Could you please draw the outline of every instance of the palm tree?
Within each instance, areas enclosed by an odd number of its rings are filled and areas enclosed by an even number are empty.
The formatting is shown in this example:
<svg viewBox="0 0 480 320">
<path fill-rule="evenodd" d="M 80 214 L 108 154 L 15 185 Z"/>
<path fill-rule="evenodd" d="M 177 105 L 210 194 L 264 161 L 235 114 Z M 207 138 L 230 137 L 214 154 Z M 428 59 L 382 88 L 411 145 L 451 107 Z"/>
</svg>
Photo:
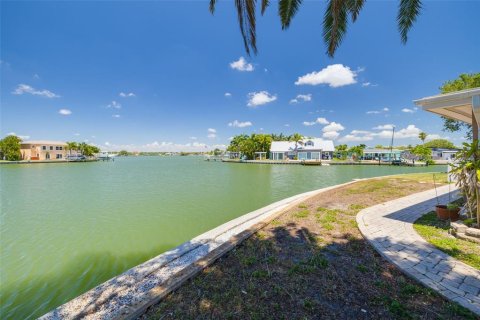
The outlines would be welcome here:
<svg viewBox="0 0 480 320">
<path fill-rule="evenodd" d="M 298 144 L 302 144 L 301 140 L 303 139 L 303 136 L 298 133 L 294 133 L 290 138 L 290 142 L 291 141 L 295 142 L 295 152 L 298 159 Z"/>
<path fill-rule="evenodd" d="M 323 38 L 327 48 L 327 54 L 332 58 L 346 33 L 349 18 L 355 23 L 366 0 L 327 0 L 327 6 L 323 20 Z M 256 0 L 235 0 L 235 4 L 240 30 L 243 40 L 246 52 L 250 55 L 251 49 L 256 55 L 257 51 L 256 38 Z M 407 42 L 408 33 L 420 12 L 422 5 L 422 0 L 400 0 L 397 17 L 398 27 L 403 45 Z M 279 0 L 278 5 L 278 12 L 283 30 L 288 29 L 293 18 L 297 12 L 303 0 Z M 263 15 L 270 3 L 270 0 L 261 0 L 261 14 Z M 217 0 L 210 0 L 209 8 L 211 13 L 214 13 Z"/>
<path fill-rule="evenodd" d="M 422 142 L 423 143 L 424 143 L 427 137 L 427 133 L 423 132 L 420 132 L 418 136 L 419 138 Z"/>
<path fill-rule="evenodd" d="M 72 150 L 75 150 L 75 152 L 78 148 L 78 144 L 75 142 L 67 142 L 66 150 L 70 151 L 69 152 L 70 157 L 71 155 Z"/>
</svg>

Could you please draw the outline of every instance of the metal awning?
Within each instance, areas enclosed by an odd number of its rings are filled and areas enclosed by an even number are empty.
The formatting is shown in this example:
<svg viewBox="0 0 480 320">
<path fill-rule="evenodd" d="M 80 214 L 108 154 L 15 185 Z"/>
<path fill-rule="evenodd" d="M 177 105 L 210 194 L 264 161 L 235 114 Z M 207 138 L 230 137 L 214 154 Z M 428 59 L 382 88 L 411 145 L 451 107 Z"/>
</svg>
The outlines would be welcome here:
<svg viewBox="0 0 480 320">
<path fill-rule="evenodd" d="M 423 98 L 418 100 L 414 100 L 414 102 L 417 106 L 421 106 L 423 110 L 438 114 L 452 119 L 472 124 L 472 118 L 474 113 L 475 115 L 476 122 L 480 124 L 480 88 L 471 89 L 465 90 Z"/>
</svg>

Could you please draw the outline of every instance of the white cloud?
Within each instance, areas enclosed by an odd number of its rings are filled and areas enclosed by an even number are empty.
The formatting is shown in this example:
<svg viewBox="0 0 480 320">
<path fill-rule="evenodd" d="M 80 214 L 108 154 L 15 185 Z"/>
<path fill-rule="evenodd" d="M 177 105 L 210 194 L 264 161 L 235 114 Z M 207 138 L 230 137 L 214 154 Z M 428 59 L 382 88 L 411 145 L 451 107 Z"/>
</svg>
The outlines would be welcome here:
<svg viewBox="0 0 480 320">
<path fill-rule="evenodd" d="M 333 122 L 332 122 L 326 126 L 321 130 L 324 132 L 342 131 L 346 128 L 344 126 L 339 123 Z"/>
<path fill-rule="evenodd" d="M 312 100 L 312 95 L 310 94 L 300 94 L 296 96 L 296 98 L 290 100 L 290 104 L 294 104 L 302 102 L 308 102 Z"/>
<path fill-rule="evenodd" d="M 340 136 L 340 131 L 342 131 L 346 128 L 344 126 L 339 123 L 333 122 L 331 122 L 322 129 L 323 134 L 322 136 L 323 138 L 335 140 L 336 139 Z"/>
<path fill-rule="evenodd" d="M 244 57 L 240 57 L 238 60 L 231 63 L 230 62 L 230 67 L 233 69 L 240 71 L 243 71 L 250 72 L 254 70 L 254 68 L 252 64 L 247 62 Z"/>
<path fill-rule="evenodd" d="M 369 135 L 360 135 L 352 134 L 348 134 L 338 140 L 341 142 L 362 142 L 369 141 L 373 140 L 373 137 Z"/>
<path fill-rule="evenodd" d="M 48 90 L 37 90 L 30 86 L 25 84 L 19 84 L 16 89 L 11 93 L 17 95 L 22 95 L 26 93 L 34 95 L 36 95 L 48 98 L 56 98 L 60 97 L 60 96 Z"/>
<path fill-rule="evenodd" d="M 379 125 L 375 127 L 374 127 L 371 129 L 378 130 L 392 130 L 394 126 L 393 124 L 386 124 L 384 125 Z"/>
<path fill-rule="evenodd" d="M 284 124 L 285 127 L 290 127 L 290 124 Z"/>
<path fill-rule="evenodd" d="M 317 118 L 315 121 L 309 122 L 305 121 L 304 123 L 303 121 L 303 125 L 308 126 L 312 126 L 316 124 L 326 125 L 330 123 L 326 118 L 320 117 L 321 118 Z"/>
<path fill-rule="evenodd" d="M 197 140 L 197 137 L 193 136 L 192 136 L 188 138 L 192 140 Z"/>
<path fill-rule="evenodd" d="M 315 85 L 326 84 L 333 88 L 348 85 L 354 84 L 357 82 L 355 78 L 357 76 L 357 72 L 351 70 L 350 67 L 339 64 L 333 64 L 335 65 L 330 65 L 323 69 L 317 72 L 313 72 L 300 77 L 298 79 L 295 83 L 297 85 Z"/>
<path fill-rule="evenodd" d="M 26 140 L 30 138 L 30 136 L 28 135 L 18 135 L 14 132 L 11 132 L 7 134 L 7 136 L 14 135 L 12 136 L 17 136 L 19 138 L 23 140 Z"/>
<path fill-rule="evenodd" d="M 237 121 L 239 120 L 235 120 L 232 122 L 228 123 L 228 126 L 233 127 L 242 128 L 252 126 L 252 122 L 248 121 L 242 122 Z"/>
<path fill-rule="evenodd" d="M 362 130 L 353 130 L 352 129 L 351 134 L 358 135 L 368 135 L 372 133 L 370 131 Z"/>
<path fill-rule="evenodd" d="M 374 84 L 370 82 L 363 82 L 361 86 L 364 87 L 377 87 L 378 85 L 379 84 Z"/>
<path fill-rule="evenodd" d="M 373 129 L 382 131 L 377 132 L 373 132 L 362 130 L 354 130 L 345 136 L 340 138 L 339 141 L 344 142 L 370 141 L 376 138 L 383 139 L 392 139 L 392 128 L 395 126 L 388 124 L 375 127 Z M 399 130 L 395 132 L 395 139 L 409 139 L 418 138 L 418 134 L 422 131 L 414 125 L 408 125 L 407 127 Z M 433 140 L 439 136 L 437 135 L 431 135 Z"/>
<path fill-rule="evenodd" d="M 107 108 L 121 109 L 120 108 L 122 107 L 121 104 L 115 101 L 112 101 L 108 106 L 107 104 Z"/>
<path fill-rule="evenodd" d="M 408 108 L 403 108 L 401 111 L 405 113 L 414 113 L 419 109 L 415 107 L 415 108 L 412 109 Z"/>
<path fill-rule="evenodd" d="M 230 97 L 233 95 L 231 93 L 227 92 L 223 95 L 226 97 Z"/>
<path fill-rule="evenodd" d="M 412 124 L 407 126 L 407 127 L 397 131 L 395 131 L 395 139 L 416 138 L 418 138 L 418 136 L 421 131 L 422 130 L 418 128 L 414 125 Z M 392 131 L 390 130 L 383 130 L 380 132 L 374 135 L 385 139 L 393 137 L 392 136 Z"/>
<path fill-rule="evenodd" d="M 213 139 L 217 137 L 216 132 L 217 134 L 217 130 L 213 128 L 208 128 L 207 130 L 208 134 L 207 137 L 211 139 Z"/>
<path fill-rule="evenodd" d="M 114 118 L 118 118 L 122 117 L 118 114 L 115 114 L 111 116 Z"/>
<path fill-rule="evenodd" d="M 326 125 L 330 123 L 326 118 L 321 117 L 316 119 L 316 123 L 324 125 Z"/>
<path fill-rule="evenodd" d="M 132 92 L 128 93 L 120 92 L 119 95 L 121 97 L 125 97 L 123 98 L 128 97 L 133 97 L 137 96 L 133 93 Z"/>
<path fill-rule="evenodd" d="M 60 109 L 58 112 L 59 114 L 64 115 L 68 115 L 72 114 L 72 111 L 68 109 Z"/>
<path fill-rule="evenodd" d="M 113 151 L 125 150 L 135 152 L 139 151 L 156 152 L 179 152 L 183 151 L 190 152 L 205 152 L 210 151 L 216 148 L 223 150 L 225 150 L 227 146 L 223 144 L 214 144 L 210 145 L 200 142 L 189 142 L 184 144 L 167 141 L 161 141 L 157 140 L 152 142 L 141 145 L 127 144 L 122 144 L 106 143 L 102 145 L 102 149 Z"/>
<path fill-rule="evenodd" d="M 252 92 L 248 93 L 248 101 L 247 105 L 251 107 L 254 107 L 272 102 L 276 100 L 278 96 L 268 93 L 270 92 L 265 91 L 261 91 L 259 92 Z"/>
<path fill-rule="evenodd" d="M 108 147 L 109 146 L 111 145 L 108 141 L 103 144 Z"/>
<path fill-rule="evenodd" d="M 74 133 L 74 136 L 80 136 L 80 133 Z"/>
<path fill-rule="evenodd" d="M 387 113 L 390 109 L 388 107 L 384 107 L 384 108 L 377 110 L 371 110 L 366 112 L 366 114 L 378 114 Z"/>
<path fill-rule="evenodd" d="M 448 141 L 448 137 L 442 137 L 441 135 L 437 134 L 428 134 L 425 140 L 430 141 L 430 140 L 441 139 L 447 139 Z"/>
<path fill-rule="evenodd" d="M 330 131 L 328 132 L 324 132 L 322 136 L 324 138 L 334 140 L 338 138 L 340 134 L 339 132 L 335 131 Z"/>
<path fill-rule="evenodd" d="M 40 76 L 39 75 L 35 73 L 33 76 L 33 78 L 38 80 L 39 78 L 40 80 Z"/>
</svg>

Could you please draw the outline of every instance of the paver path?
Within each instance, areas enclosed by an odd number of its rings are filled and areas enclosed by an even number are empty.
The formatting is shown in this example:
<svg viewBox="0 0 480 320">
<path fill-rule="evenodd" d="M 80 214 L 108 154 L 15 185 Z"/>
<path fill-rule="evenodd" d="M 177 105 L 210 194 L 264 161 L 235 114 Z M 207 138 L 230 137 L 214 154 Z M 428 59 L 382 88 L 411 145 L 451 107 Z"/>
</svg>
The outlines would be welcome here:
<svg viewBox="0 0 480 320">
<path fill-rule="evenodd" d="M 437 203 L 434 190 L 429 190 L 367 208 L 359 212 L 356 219 L 360 230 L 363 235 L 375 248 L 385 258 L 399 267 L 402 271 L 451 300 L 455 301 L 479 315 L 480 315 L 480 271 L 473 268 L 451 257 L 425 241 L 413 228 L 413 222 L 426 213 L 432 211 Z M 440 203 L 449 203 L 449 186 L 437 188 Z M 451 193 L 452 200 L 459 196 L 456 190 Z"/>
</svg>

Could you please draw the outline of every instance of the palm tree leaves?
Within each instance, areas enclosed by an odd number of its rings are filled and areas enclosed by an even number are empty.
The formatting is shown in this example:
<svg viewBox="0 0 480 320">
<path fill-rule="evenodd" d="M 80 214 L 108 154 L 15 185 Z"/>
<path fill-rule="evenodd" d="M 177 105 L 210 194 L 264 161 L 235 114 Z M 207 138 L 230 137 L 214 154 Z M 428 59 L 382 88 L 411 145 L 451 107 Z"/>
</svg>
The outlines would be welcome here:
<svg viewBox="0 0 480 320">
<path fill-rule="evenodd" d="M 348 19 L 348 2 L 343 0 L 329 0 L 327 6 L 324 17 L 323 26 L 323 37 L 325 42 L 327 46 L 327 54 L 331 57 L 333 57 L 336 50 L 340 44 L 345 34 L 347 29 Z"/>
<path fill-rule="evenodd" d="M 266 8 L 269 6 L 270 2 L 269 0 L 262 0 L 261 7 L 261 14 L 264 15 Z"/>
<path fill-rule="evenodd" d="M 298 9 L 302 2 L 302 0 L 279 0 L 279 4 L 278 11 L 280 17 L 282 28 L 283 29 L 287 29 L 289 26 L 292 19 L 295 15 L 298 10 Z"/>
<path fill-rule="evenodd" d="M 348 0 L 347 2 L 353 23 L 354 22 L 356 21 L 361 10 L 362 9 L 365 2 L 365 0 Z"/>
<path fill-rule="evenodd" d="M 332 58 L 340 45 L 347 31 L 349 16 L 353 22 L 355 22 L 364 6 L 366 0 L 327 0 L 327 6 L 323 20 L 323 39 L 327 47 L 327 54 Z M 246 52 L 250 55 L 251 50 L 257 54 L 256 35 L 256 4 L 257 0 L 234 0 L 241 34 Z M 422 8 L 422 0 L 400 0 L 399 9 L 397 17 L 398 26 L 402 43 L 406 43 L 409 31 L 419 15 Z M 279 0 L 278 13 L 280 17 L 282 29 L 288 29 L 303 0 Z M 261 14 L 263 15 L 270 4 L 270 0 L 261 0 Z M 209 9 L 212 14 L 214 13 L 217 0 L 210 0 Z"/>
<path fill-rule="evenodd" d="M 400 0 L 399 11 L 398 10 L 397 20 L 401 38 L 402 43 L 406 44 L 408 37 L 408 33 L 420 12 L 422 5 L 421 0 Z"/>
</svg>

